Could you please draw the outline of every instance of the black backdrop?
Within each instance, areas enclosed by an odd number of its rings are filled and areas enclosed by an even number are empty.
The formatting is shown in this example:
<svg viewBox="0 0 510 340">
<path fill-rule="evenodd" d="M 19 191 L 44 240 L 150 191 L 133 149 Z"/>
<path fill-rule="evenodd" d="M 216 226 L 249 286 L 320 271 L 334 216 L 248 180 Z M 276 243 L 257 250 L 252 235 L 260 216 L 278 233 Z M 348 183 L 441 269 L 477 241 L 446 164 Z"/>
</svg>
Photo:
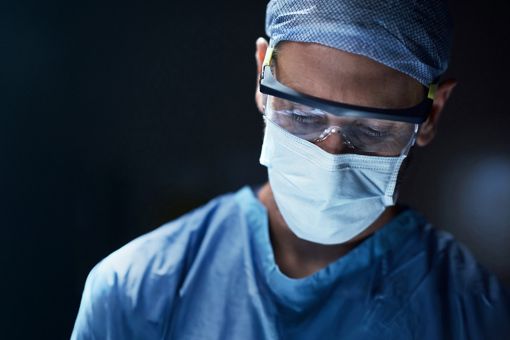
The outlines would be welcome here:
<svg viewBox="0 0 510 340">
<path fill-rule="evenodd" d="M 264 31 L 265 1 L 236 3 L 149 1 L 106 2 L 40 1 L 33 3 L 12 0 L 0 3 L 0 163 L 1 217 L 1 339 L 61 339 L 69 338 L 87 272 L 103 257 L 134 238 L 224 192 L 235 190 L 246 184 L 262 183 L 267 175 L 258 162 L 263 126 L 253 100 L 255 80 L 254 42 Z M 455 1 L 452 6 L 457 29 L 450 74 L 460 81 L 445 112 L 437 140 L 427 149 L 417 150 L 409 179 L 402 193 L 402 200 L 420 209 L 438 226 L 453 233 L 473 251 L 479 260 L 510 284 L 510 147 L 506 56 L 509 30 L 504 9 L 469 1 Z"/>
</svg>

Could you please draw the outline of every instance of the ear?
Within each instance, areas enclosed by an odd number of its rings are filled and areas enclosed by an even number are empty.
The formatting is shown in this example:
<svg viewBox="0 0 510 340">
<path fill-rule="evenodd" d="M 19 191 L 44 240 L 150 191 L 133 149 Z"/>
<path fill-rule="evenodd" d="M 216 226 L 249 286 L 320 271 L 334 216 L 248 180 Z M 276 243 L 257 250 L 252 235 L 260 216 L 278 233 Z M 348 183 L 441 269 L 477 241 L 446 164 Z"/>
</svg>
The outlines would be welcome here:
<svg viewBox="0 0 510 340">
<path fill-rule="evenodd" d="M 439 119 L 445 105 L 453 90 L 457 84 L 457 81 L 453 79 L 449 79 L 441 83 L 440 83 L 436 91 L 436 94 L 433 102 L 431 111 L 426 121 L 422 123 L 417 134 L 416 145 L 421 146 L 425 146 L 431 142 L 436 135 Z"/>
<path fill-rule="evenodd" d="M 257 68 L 257 77 L 255 97 L 256 104 L 260 112 L 263 113 L 264 111 L 263 95 L 259 90 L 259 80 L 262 69 L 262 66 L 268 46 L 268 42 L 263 38 L 261 37 L 256 40 L 256 51 L 255 55 Z"/>
</svg>

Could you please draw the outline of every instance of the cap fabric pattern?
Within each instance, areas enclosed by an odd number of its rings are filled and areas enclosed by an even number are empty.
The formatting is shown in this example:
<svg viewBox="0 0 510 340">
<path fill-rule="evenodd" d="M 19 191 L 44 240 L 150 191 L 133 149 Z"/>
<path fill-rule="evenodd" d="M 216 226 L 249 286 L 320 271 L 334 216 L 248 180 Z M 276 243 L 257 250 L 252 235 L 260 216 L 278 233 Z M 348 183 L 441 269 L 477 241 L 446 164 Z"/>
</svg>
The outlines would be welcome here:
<svg viewBox="0 0 510 340">
<path fill-rule="evenodd" d="M 435 82 L 439 76 L 446 71 L 451 47 L 453 27 L 446 0 L 278 0 L 272 0 L 267 4 L 266 21 L 266 32 L 270 39 L 272 48 L 282 41 L 312 42 L 365 56 L 408 75 L 425 85 Z"/>
</svg>

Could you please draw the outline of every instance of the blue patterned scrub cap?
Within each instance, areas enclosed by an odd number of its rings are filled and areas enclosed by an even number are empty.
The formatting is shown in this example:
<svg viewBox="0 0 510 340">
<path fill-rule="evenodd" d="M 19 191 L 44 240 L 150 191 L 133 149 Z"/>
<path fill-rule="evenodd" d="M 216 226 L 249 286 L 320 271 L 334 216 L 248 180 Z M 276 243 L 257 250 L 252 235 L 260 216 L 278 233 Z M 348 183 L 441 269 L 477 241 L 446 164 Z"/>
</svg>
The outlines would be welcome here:
<svg viewBox="0 0 510 340">
<path fill-rule="evenodd" d="M 312 42 L 365 56 L 408 75 L 425 85 L 435 82 L 447 69 L 452 39 L 453 27 L 446 0 L 276 0 L 272 0 L 267 4 L 266 21 L 266 32 L 270 39 L 270 46 L 275 47 L 280 41 Z"/>
</svg>

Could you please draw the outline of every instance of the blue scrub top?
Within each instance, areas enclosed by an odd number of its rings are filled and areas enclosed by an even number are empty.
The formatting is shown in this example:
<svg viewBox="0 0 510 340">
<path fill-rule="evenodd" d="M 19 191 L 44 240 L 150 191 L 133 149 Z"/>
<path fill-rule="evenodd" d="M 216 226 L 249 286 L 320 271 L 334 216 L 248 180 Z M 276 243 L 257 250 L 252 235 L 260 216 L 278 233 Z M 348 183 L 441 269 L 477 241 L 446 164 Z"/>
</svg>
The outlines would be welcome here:
<svg viewBox="0 0 510 340">
<path fill-rule="evenodd" d="M 132 241 L 103 260 L 92 270 L 87 279 L 72 339 L 258 339 L 510 339 L 510 299 L 496 278 L 478 265 L 472 255 L 448 234 L 432 228 L 420 214 L 410 209 L 404 211 L 346 255 L 314 274 L 300 279 L 289 278 L 278 269 L 270 243 L 267 212 L 248 186 L 235 193 L 222 196 L 172 222 Z"/>
</svg>

